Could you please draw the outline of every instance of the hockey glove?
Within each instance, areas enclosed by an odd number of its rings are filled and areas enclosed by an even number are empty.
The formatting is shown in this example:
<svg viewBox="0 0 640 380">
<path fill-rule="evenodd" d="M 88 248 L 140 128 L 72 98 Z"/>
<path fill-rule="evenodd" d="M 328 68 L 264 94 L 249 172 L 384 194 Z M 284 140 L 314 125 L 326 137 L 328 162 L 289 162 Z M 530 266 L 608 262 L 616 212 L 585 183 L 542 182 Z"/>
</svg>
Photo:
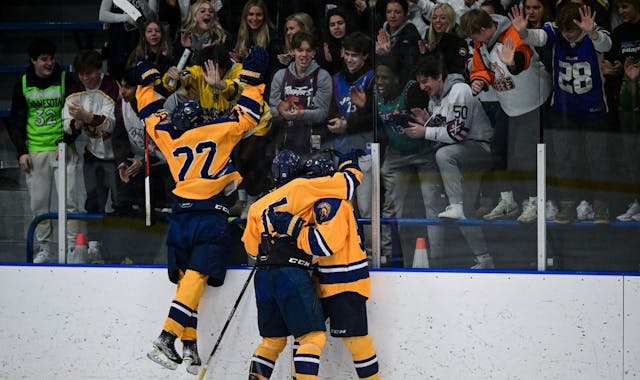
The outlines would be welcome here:
<svg viewBox="0 0 640 380">
<path fill-rule="evenodd" d="M 361 149 L 352 149 L 346 153 L 342 153 L 336 150 L 333 151 L 334 155 L 338 158 L 338 171 L 344 172 L 349 168 L 354 168 L 360 171 L 358 163 L 358 157 L 364 155 L 365 152 Z"/>
<path fill-rule="evenodd" d="M 243 68 L 240 74 L 240 79 L 241 81 L 250 85 L 259 85 L 264 83 L 266 74 L 268 67 L 268 62 L 269 58 L 266 50 L 259 46 L 255 46 L 251 50 L 250 54 L 242 61 Z"/>
<path fill-rule="evenodd" d="M 140 85 L 143 87 L 154 83 L 161 78 L 159 71 L 155 67 L 152 63 L 143 57 L 139 56 L 135 57 L 136 62 L 135 73 Z"/>
<path fill-rule="evenodd" d="M 303 219 L 290 213 L 286 212 L 275 212 L 273 208 L 269 208 L 267 212 L 267 217 L 275 232 L 281 235 L 287 235 L 296 240 L 302 228 L 306 223 Z"/>
</svg>

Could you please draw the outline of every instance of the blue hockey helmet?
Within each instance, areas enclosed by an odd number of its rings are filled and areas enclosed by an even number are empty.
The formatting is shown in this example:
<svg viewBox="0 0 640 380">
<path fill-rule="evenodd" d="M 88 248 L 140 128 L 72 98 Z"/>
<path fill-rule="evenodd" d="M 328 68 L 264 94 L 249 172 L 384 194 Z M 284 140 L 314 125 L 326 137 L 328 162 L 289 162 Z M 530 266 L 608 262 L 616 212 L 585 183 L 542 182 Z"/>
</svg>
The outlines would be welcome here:
<svg viewBox="0 0 640 380">
<path fill-rule="evenodd" d="M 185 102 L 179 103 L 171 115 L 171 120 L 173 123 L 176 130 L 180 132 L 184 132 L 198 126 L 198 125 L 202 123 L 202 119 L 203 112 L 198 100 L 189 100 Z"/>
<path fill-rule="evenodd" d="M 334 174 L 335 170 L 332 160 L 324 156 L 315 156 L 306 161 L 303 166 L 303 172 L 305 176 L 316 177 L 328 176 Z"/>
<path fill-rule="evenodd" d="M 273 179 L 277 186 L 281 186 L 294 179 L 300 175 L 301 164 L 301 160 L 299 156 L 293 152 L 288 150 L 283 150 L 276 155 L 272 163 L 272 173 Z"/>
</svg>

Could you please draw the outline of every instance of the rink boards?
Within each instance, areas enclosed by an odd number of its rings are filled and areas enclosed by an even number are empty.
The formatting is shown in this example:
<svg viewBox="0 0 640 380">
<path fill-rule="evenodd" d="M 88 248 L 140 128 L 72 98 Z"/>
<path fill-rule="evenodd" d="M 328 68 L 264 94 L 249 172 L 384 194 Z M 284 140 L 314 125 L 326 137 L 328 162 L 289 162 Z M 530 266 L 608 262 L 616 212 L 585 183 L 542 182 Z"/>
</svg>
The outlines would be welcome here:
<svg viewBox="0 0 640 380">
<path fill-rule="evenodd" d="M 640 277 L 613 274 L 502 273 L 375 271 L 372 275 L 372 298 L 369 303 L 369 328 L 378 352 L 382 379 L 635 379 L 640 375 Z M 176 372 L 163 369 L 145 358 L 151 342 L 160 331 L 175 289 L 168 281 L 165 268 L 38 266 L 0 266 L 2 312 L 0 316 L 0 379 L 196 379 L 179 367 Z M 252 285 L 239 306 L 208 371 L 207 379 L 229 380 L 246 379 L 250 356 L 259 340 Z M 231 269 L 223 288 L 207 288 L 199 310 L 200 354 L 206 360 L 249 273 L 249 269 Z M 329 338 L 323 354 L 319 379 L 356 379 L 349 354 L 337 339 Z M 287 348 L 278 362 L 272 379 L 289 379 L 291 355 Z"/>
</svg>

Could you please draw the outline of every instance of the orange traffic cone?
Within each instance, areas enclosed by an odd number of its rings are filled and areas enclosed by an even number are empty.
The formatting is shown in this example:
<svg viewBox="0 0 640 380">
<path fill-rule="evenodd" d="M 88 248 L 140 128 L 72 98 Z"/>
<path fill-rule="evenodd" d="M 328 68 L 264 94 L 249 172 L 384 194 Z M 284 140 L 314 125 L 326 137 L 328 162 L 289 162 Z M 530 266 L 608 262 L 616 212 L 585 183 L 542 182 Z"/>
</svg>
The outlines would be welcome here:
<svg viewBox="0 0 640 380">
<path fill-rule="evenodd" d="M 87 255 L 88 251 L 86 234 L 82 233 L 78 233 L 76 237 L 76 243 L 75 247 L 70 256 L 68 262 L 71 263 L 87 263 Z"/>
<path fill-rule="evenodd" d="M 87 239 L 85 234 L 83 233 L 78 233 L 76 237 L 76 247 L 79 246 L 87 246 Z"/>
<path fill-rule="evenodd" d="M 412 268 L 429 268 L 429 262 L 426 244 L 426 240 L 423 236 L 416 239 L 416 246 L 415 248 Z"/>
</svg>

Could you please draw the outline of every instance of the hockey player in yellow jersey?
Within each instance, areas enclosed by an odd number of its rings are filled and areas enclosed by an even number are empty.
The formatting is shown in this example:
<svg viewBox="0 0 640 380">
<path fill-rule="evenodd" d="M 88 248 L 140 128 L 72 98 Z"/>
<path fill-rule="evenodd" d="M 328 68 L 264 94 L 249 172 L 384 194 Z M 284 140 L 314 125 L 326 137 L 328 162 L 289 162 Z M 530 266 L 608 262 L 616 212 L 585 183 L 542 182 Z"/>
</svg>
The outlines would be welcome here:
<svg viewBox="0 0 640 380">
<path fill-rule="evenodd" d="M 319 178 L 302 177 L 291 179 L 286 183 L 286 187 L 280 186 L 254 203 L 247 218 L 247 226 L 255 226 L 255 228 L 246 228 L 242 238 L 247 252 L 254 257 L 258 254 L 258 247 L 261 242 L 261 227 L 263 211 L 271 208 L 277 211 L 286 211 L 296 215 L 304 212 L 309 213 L 316 200 L 326 197 L 332 197 L 340 199 L 351 199 L 362 178 L 362 173 L 356 165 L 345 165 L 344 170 L 338 172 L 331 176 L 326 176 Z M 279 152 L 279 156 L 284 156 L 293 153 L 288 151 Z M 271 172 L 278 171 L 274 167 Z M 276 167 L 278 162 L 274 160 Z"/>
<path fill-rule="evenodd" d="M 325 197 L 333 197 L 346 200 L 352 196 L 362 177 L 362 173 L 356 165 L 345 165 L 345 169 L 331 177 L 315 178 L 299 177 L 300 157 L 289 151 L 282 151 L 275 157 L 272 167 L 272 173 L 278 187 L 255 202 L 249 209 L 246 228 L 242 239 L 248 254 L 256 258 L 257 271 L 254 283 L 258 313 L 258 326 L 262 340 L 254 352 L 251 362 L 249 380 L 264 380 L 270 378 L 276 361 L 286 344 L 286 337 L 292 334 L 298 343 L 294 355 L 294 371 L 297 380 L 311 380 L 317 378 L 319 367 L 319 357 L 325 341 L 325 317 L 320 307 L 317 295 L 308 272 L 313 257 L 297 248 L 296 241 L 299 234 L 305 228 L 303 219 L 293 215 L 305 215 L 310 213 L 316 200 Z"/>
<path fill-rule="evenodd" d="M 226 48 L 222 45 L 212 45 L 204 48 L 200 53 L 197 65 L 189 66 L 180 72 L 173 66 L 162 78 L 162 84 L 167 90 L 193 93 L 198 99 L 203 110 L 204 118 L 207 121 L 227 116 L 233 111 L 233 107 L 237 102 L 242 93 L 245 84 L 240 78 L 243 68 L 243 64 L 232 61 Z M 264 102 L 260 109 L 260 120 L 252 135 L 264 136 L 269 132 L 271 125 L 271 115 L 268 104 Z M 169 83 L 174 80 L 174 84 Z"/>
<path fill-rule="evenodd" d="M 255 129 L 259 121 L 264 89 L 264 79 L 268 63 L 267 52 L 260 48 L 254 48 L 245 62 L 240 78 L 246 86 L 229 116 L 202 123 L 202 110 L 198 102 L 191 101 L 180 104 L 170 116 L 166 110 L 159 110 L 163 102 L 153 90 L 153 84 L 160 80 L 159 72 L 147 61 L 141 58 L 137 59 L 136 73 L 140 82 L 136 92 L 140 115 L 144 120 L 147 132 L 167 159 L 171 172 L 176 184 L 167 240 L 168 265 L 169 279 L 177 285 L 176 295 L 172 302 L 160 336 L 153 343 L 153 351 L 147 355 L 153 361 L 169 369 L 176 369 L 179 364 L 184 362 L 187 372 L 197 375 L 201 362 L 197 350 L 197 312 L 199 301 L 207 285 L 220 287 L 224 281 L 229 250 L 228 205 L 227 196 L 235 189 L 242 179 L 231 163 L 230 156 L 232 150 L 242 137 Z M 183 342 L 183 356 L 179 355 L 175 348 L 176 337 Z"/>
<path fill-rule="evenodd" d="M 295 215 L 305 220 L 308 226 L 303 228 L 297 240 L 298 246 L 305 252 L 314 256 L 314 268 L 313 275 L 324 312 L 330 323 L 330 333 L 332 337 L 341 338 L 347 349 L 351 352 L 353 363 L 359 379 L 375 380 L 379 378 L 376 352 L 371 338 L 368 333 L 366 302 L 370 295 L 370 281 L 366 252 L 361 240 L 352 204 L 347 200 L 327 197 L 316 201 L 310 213 Z M 308 160 L 305 164 L 303 170 L 305 177 L 327 178 L 334 170 L 331 162 L 322 156 Z"/>
<path fill-rule="evenodd" d="M 198 56 L 198 64 L 190 66 L 179 72 L 176 67 L 172 67 L 163 77 L 163 86 L 172 91 L 177 90 L 178 94 L 187 93 L 195 95 L 198 99 L 205 115 L 206 120 L 227 116 L 235 105 L 244 87 L 244 83 L 240 79 L 240 74 L 242 70 L 242 63 L 233 62 L 228 51 L 223 45 L 218 44 L 204 47 Z M 244 137 L 234 150 L 232 157 L 236 168 L 245 179 L 238 193 L 244 200 L 249 194 L 249 202 L 253 203 L 259 194 L 266 192 L 268 184 L 267 173 L 269 165 L 268 160 L 264 160 L 264 152 L 268 143 L 272 117 L 268 103 L 264 102 L 260 110 L 260 120 L 257 126 L 249 135 Z M 242 209 L 249 207 L 242 204 L 236 215 L 244 211 L 244 219 L 247 213 Z M 174 82 L 173 87 L 169 82 Z"/>
<path fill-rule="evenodd" d="M 164 88 L 171 92 L 178 91 L 191 91 L 198 97 L 206 120 L 214 119 L 220 116 L 225 116 L 229 114 L 242 92 L 242 84 L 239 78 L 242 68 L 242 64 L 232 62 L 225 46 L 217 44 L 204 47 L 198 57 L 196 65 L 186 67 L 180 71 L 174 66 L 170 68 L 162 77 L 162 83 Z"/>
</svg>

